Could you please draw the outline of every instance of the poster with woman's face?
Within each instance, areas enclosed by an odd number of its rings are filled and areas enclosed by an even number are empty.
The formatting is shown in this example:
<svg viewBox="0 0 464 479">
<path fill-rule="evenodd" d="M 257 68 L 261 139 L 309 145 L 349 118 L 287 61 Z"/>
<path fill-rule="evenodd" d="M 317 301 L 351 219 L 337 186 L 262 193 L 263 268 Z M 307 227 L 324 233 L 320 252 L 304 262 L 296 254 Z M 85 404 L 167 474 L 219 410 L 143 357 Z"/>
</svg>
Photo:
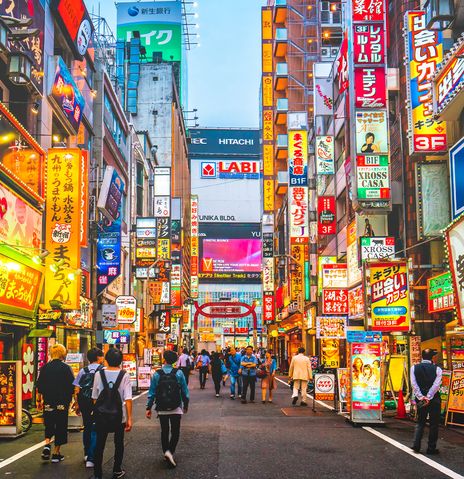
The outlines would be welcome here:
<svg viewBox="0 0 464 479">
<path fill-rule="evenodd" d="M 379 153 L 388 154 L 388 136 L 387 115 L 385 110 L 364 110 L 362 111 L 356 111 L 356 152 L 359 154 L 372 154 Z"/>
<path fill-rule="evenodd" d="M 380 409 L 381 405 L 381 375 L 380 371 L 381 363 L 381 343 L 352 343 L 351 367 L 352 389 L 352 399 L 353 409 Z"/>
</svg>

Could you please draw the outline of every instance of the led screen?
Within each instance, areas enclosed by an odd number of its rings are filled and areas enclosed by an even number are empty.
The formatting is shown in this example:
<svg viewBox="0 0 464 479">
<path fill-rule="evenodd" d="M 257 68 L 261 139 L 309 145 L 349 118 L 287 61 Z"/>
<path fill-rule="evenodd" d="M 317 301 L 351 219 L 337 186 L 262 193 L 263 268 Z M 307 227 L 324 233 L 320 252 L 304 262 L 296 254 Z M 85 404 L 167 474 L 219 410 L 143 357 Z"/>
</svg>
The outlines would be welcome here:
<svg viewBox="0 0 464 479">
<path fill-rule="evenodd" d="M 204 238 L 202 243 L 203 249 L 201 268 L 202 273 L 252 273 L 261 271 L 261 239 L 216 239 Z"/>
</svg>

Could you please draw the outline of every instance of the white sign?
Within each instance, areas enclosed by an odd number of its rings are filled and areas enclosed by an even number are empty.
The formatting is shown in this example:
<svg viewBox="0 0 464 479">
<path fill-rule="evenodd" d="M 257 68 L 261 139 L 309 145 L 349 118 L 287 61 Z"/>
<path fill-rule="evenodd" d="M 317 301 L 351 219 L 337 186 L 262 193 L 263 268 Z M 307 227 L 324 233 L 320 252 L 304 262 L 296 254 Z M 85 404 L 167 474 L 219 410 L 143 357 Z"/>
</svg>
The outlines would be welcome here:
<svg viewBox="0 0 464 479">
<path fill-rule="evenodd" d="M 338 288 L 345 289 L 348 287 L 347 264 L 343 263 L 344 264 L 322 264 L 322 289 L 336 289 Z"/>
<path fill-rule="evenodd" d="M 335 393 L 335 374 L 330 374 L 325 373 L 323 374 L 315 374 L 314 383 L 315 381 L 315 398 L 318 400 L 333 400 Z"/>
<path fill-rule="evenodd" d="M 117 326 L 116 313 L 116 305 L 114 304 L 103 304 L 102 307 L 102 327 L 105 328 L 114 328 Z"/>
<path fill-rule="evenodd" d="M 360 237 L 360 248 L 361 262 L 368 259 L 377 259 L 390 258 L 390 259 L 395 257 L 395 239 L 392 237 Z"/>
<path fill-rule="evenodd" d="M 448 255 L 450 263 L 450 268 L 453 280 L 455 296 L 456 311 L 460 325 L 464 325 L 464 217 L 460 217 L 462 218 L 447 231 Z"/>
<path fill-rule="evenodd" d="M 274 258 L 263 258 L 263 291 L 269 292 L 274 291 Z"/>
<path fill-rule="evenodd" d="M 170 197 L 168 196 L 155 196 L 154 201 L 154 216 L 158 218 L 166 218 L 170 217 Z"/>
<path fill-rule="evenodd" d="M 316 155 L 316 166 L 318 175 L 327 174 L 331 175 L 335 173 L 334 160 L 334 136 L 316 136 L 316 147 L 315 151 Z"/>
<path fill-rule="evenodd" d="M 137 318 L 137 305 L 136 298 L 132 296 L 118 296 L 115 301 L 117 310 L 116 311 L 116 319 L 119 324 L 131 324 L 135 322 Z"/>
</svg>

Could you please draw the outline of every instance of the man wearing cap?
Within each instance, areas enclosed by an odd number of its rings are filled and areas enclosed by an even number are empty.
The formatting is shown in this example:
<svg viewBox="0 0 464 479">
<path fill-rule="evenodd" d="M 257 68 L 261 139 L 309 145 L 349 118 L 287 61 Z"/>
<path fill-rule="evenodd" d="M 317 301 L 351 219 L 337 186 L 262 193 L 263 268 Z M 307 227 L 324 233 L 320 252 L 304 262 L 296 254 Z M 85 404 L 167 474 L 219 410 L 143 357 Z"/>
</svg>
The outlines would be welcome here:
<svg viewBox="0 0 464 479">
<path fill-rule="evenodd" d="M 422 351 L 422 363 L 411 366 L 411 381 L 418 408 L 418 421 L 415 428 L 414 444 L 412 448 L 416 453 L 420 452 L 422 438 L 427 419 L 429 417 L 430 428 L 428 442 L 427 454 L 438 454 L 439 450 L 436 447 L 438 438 L 438 434 L 441 406 L 439 391 L 442 379 L 442 369 L 433 363 L 432 359 L 438 352 L 434 349 L 426 349 Z"/>
</svg>

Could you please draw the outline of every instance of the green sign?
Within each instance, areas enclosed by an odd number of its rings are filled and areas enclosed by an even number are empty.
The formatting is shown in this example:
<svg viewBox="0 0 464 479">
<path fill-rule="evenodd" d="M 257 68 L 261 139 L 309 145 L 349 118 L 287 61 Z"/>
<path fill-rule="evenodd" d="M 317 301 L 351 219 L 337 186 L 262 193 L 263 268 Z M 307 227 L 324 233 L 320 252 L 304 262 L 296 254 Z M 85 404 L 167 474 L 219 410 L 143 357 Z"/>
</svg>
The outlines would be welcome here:
<svg viewBox="0 0 464 479">
<path fill-rule="evenodd" d="M 451 310 L 454 308 L 454 292 L 452 279 L 450 271 L 428 279 L 428 313 L 434 313 Z"/>
<path fill-rule="evenodd" d="M 357 158 L 356 175 L 357 179 L 357 185 L 358 199 L 367 200 L 388 200 L 390 197 L 390 186 L 389 163 L 387 155 L 359 155 Z"/>
</svg>

